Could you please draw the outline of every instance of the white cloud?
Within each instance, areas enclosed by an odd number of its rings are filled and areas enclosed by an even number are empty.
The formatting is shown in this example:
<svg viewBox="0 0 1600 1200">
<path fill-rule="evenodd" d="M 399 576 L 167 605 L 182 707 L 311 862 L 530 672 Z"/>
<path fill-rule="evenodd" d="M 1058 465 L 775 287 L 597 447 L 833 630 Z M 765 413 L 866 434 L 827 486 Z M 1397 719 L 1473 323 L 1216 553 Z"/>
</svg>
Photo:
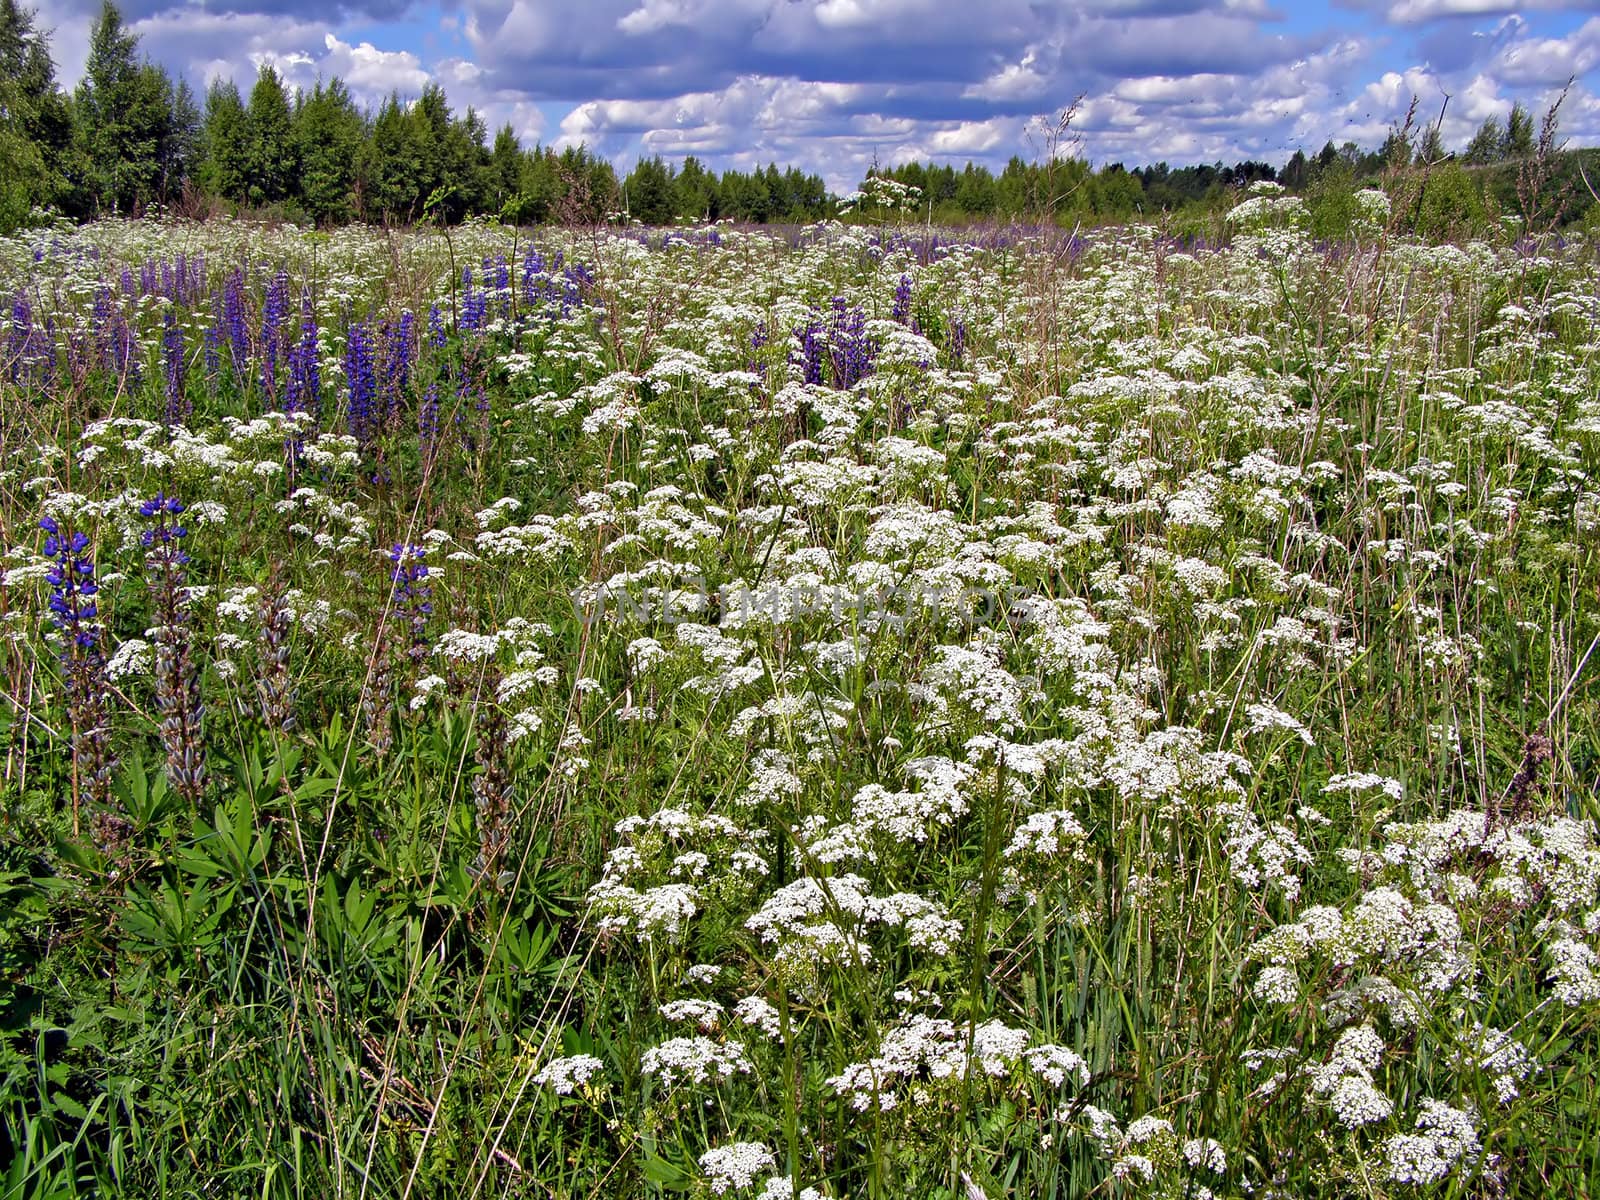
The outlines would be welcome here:
<svg viewBox="0 0 1600 1200">
<path fill-rule="evenodd" d="M 1390 21 L 1400 25 L 1415 24 L 1447 18 L 1475 17 L 1516 14 L 1531 10 L 1568 10 L 1585 11 L 1593 9 L 1592 0 L 1523 0 L 1519 3 L 1511 0 L 1399 0 L 1389 6 L 1387 15 Z"/>
<path fill-rule="evenodd" d="M 929 145 L 932 154 L 939 157 L 952 157 L 988 154 L 1015 137 L 1014 122 L 1002 117 L 980 122 L 964 122 L 952 128 L 938 130 L 930 136 Z"/>
<path fill-rule="evenodd" d="M 1560 86 L 1570 78 L 1586 74 L 1600 65 L 1600 17 L 1595 17 L 1565 38 L 1543 38 L 1527 37 L 1511 42 L 1502 49 L 1493 70 L 1498 78 L 1509 84 L 1531 86 Z"/>
<path fill-rule="evenodd" d="M 1031 47 L 1019 63 L 1006 65 L 979 83 L 968 85 L 961 94 L 967 98 L 1008 101 L 1034 99 L 1048 88 L 1050 81 L 1046 75 L 1035 68 L 1038 53 Z"/>
<path fill-rule="evenodd" d="M 419 93 L 433 80 L 415 55 L 408 51 L 383 51 L 364 41 L 354 45 L 343 42 L 330 32 L 324 35 L 325 54 L 316 65 L 323 73 L 342 77 L 354 95 L 380 100 L 392 91 L 411 96 Z"/>
</svg>

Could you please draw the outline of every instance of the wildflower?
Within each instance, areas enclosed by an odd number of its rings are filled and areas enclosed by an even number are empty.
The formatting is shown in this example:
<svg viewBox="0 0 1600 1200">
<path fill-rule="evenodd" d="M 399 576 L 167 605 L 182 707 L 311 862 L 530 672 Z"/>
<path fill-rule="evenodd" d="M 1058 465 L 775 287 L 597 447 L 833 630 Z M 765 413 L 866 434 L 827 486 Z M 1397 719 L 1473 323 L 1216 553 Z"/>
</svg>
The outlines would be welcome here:
<svg viewBox="0 0 1600 1200">
<path fill-rule="evenodd" d="M 1042 1044 L 1026 1050 L 1024 1055 L 1030 1069 L 1053 1086 L 1061 1086 L 1070 1075 L 1075 1078 L 1080 1086 L 1088 1086 L 1091 1077 L 1087 1062 L 1077 1053 L 1065 1047 L 1052 1044 Z"/>
<path fill-rule="evenodd" d="M 1370 1024 L 1350 1027 L 1340 1035 L 1326 1063 L 1306 1068 L 1311 1081 L 1311 1091 L 1327 1100 L 1341 1124 L 1350 1129 L 1388 1119 L 1394 1106 L 1373 1084 L 1373 1074 L 1384 1051 L 1384 1044 Z"/>
<path fill-rule="evenodd" d="M 432 614 L 432 593 L 427 562 L 428 547 L 422 545 L 394 543 L 389 555 L 392 566 L 391 581 L 394 585 L 394 606 L 396 614 L 405 622 L 410 642 L 406 653 L 413 664 L 421 665 L 430 651 L 426 629 L 428 619 Z"/>
<path fill-rule="evenodd" d="M 421 401 L 418 406 L 418 429 L 419 445 L 425 460 L 431 462 L 434 455 L 441 432 L 439 391 L 438 382 L 432 382 L 425 390 Z"/>
<path fill-rule="evenodd" d="M 376 375 L 370 334 L 364 321 L 352 325 L 348 333 L 344 357 L 344 370 L 348 391 L 346 418 L 347 428 L 363 450 L 369 450 L 378 432 L 376 404 Z"/>
<path fill-rule="evenodd" d="M 733 1006 L 733 1015 L 741 1024 L 758 1029 L 769 1038 L 777 1038 L 781 1032 L 781 1019 L 779 1011 L 762 997 L 756 996 L 749 996 L 741 999 Z"/>
<path fill-rule="evenodd" d="M 1217 1140 L 1209 1138 L 1188 1139 L 1181 1148 L 1184 1159 L 1191 1167 L 1204 1168 L 1219 1175 L 1227 1170 L 1225 1149 Z"/>
<path fill-rule="evenodd" d="M 909 323 L 910 318 L 912 294 L 912 282 L 909 274 L 901 274 L 895 293 L 891 314 L 891 320 L 898 324 L 905 325 Z"/>
<path fill-rule="evenodd" d="M 713 1001 L 698 999 L 680 999 L 661 1006 L 660 1013 L 668 1021 L 694 1024 L 703 1032 L 714 1032 L 721 1024 L 724 1011 L 721 1005 Z"/>
<path fill-rule="evenodd" d="M 285 353 L 284 332 L 289 313 L 288 282 L 287 271 L 279 271 L 274 275 L 267 288 L 262 313 L 261 360 L 261 383 L 269 409 L 279 404 L 279 367 Z"/>
<path fill-rule="evenodd" d="M 52 623 L 61 635 L 60 659 L 65 680 L 75 791 L 89 801 L 94 817 L 95 839 L 102 851 L 115 860 L 125 848 L 132 828 L 111 806 L 110 776 L 116 762 L 109 741 L 109 695 L 96 598 L 99 590 L 87 535 L 47 515 L 39 520 L 40 527 L 47 534 L 42 553 L 52 562 L 45 578 L 52 591 L 48 603 Z"/>
<path fill-rule="evenodd" d="M 174 520 L 185 512 L 184 503 L 159 491 L 139 507 L 140 516 L 153 523 L 140 536 L 146 551 L 145 565 L 156 606 L 156 640 L 155 685 L 162 741 L 167 755 L 167 771 L 177 793 L 196 804 L 205 790 L 206 770 L 202 724 L 204 708 L 200 690 L 200 673 L 193 655 L 185 583 L 189 556 L 181 547 L 189 531 Z"/>
<path fill-rule="evenodd" d="M 244 276 L 242 269 L 237 268 L 229 274 L 223 288 L 218 325 L 221 338 L 228 348 L 230 365 L 236 378 L 241 378 L 250 358 L 251 341 L 247 326 Z"/>
<path fill-rule="evenodd" d="M 749 1074 L 751 1067 L 742 1050 L 736 1045 L 718 1043 L 704 1035 L 674 1038 L 646 1050 L 641 1059 L 641 1067 L 645 1074 L 658 1078 L 663 1084 L 670 1087 L 686 1082 L 724 1082 L 739 1074 Z"/>
<path fill-rule="evenodd" d="M 1481 1155 L 1481 1147 L 1474 1120 L 1469 1112 L 1456 1109 L 1435 1099 L 1423 1099 L 1415 1125 L 1418 1133 L 1393 1135 L 1384 1142 L 1387 1178 L 1395 1182 L 1425 1185 L 1441 1182 L 1457 1165 L 1473 1165 Z"/>
<path fill-rule="evenodd" d="M 604 1070 L 604 1062 L 593 1055 L 580 1054 L 553 1060 L 532 1077 L 534 1083 L 549 1088 L 558 1095 L 570 1095 L 579 1088 L 587 1086 L 594 1077 Z"/>
<path fill-rule="evenodd" d="M 187 396 L 185 386 L 185 361 L 183 332 L 172 311 L 168 309 L 164 317 L 163 352 L 166 393 L 166 424 L 170 427 L 181 425 L 192 413 L 192 403 Z"/>
<path fill-rule="evenodd" d="M 758 1174 L 775 1166 L 773 1152 L 762 1143 L 740 1142 L 709 1150 L 699 1158 L 699 1165 L 708 1177 L 712 1192 L 720 1196 L 731 1189 L 749 1187 Z"/>
<path fill-rule="evenodd" d="M 283 409 L 288 414 L 303 412 L 310 413 L 314 424 L 320 419 L 321 401 L 320 347 L 318 329 L 309 296 L 303 298 L 300 337 L 290 348 L 288 354 L 288 377 Z"/>
</svg>

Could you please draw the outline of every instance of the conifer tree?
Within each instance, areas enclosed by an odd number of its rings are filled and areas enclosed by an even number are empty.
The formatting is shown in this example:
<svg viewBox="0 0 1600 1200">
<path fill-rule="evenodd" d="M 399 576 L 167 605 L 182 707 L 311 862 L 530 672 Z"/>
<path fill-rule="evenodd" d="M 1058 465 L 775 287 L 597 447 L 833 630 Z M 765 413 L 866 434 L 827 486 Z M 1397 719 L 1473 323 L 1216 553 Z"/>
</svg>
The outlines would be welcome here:
<svg viewBox="0 0 1600 1200">
<path fill-rule="evenodd" d="M 308 216 L 321 225 L 344 223 L 354 217 L 354 195 L 357 179 L 356 166 L 365 136 L 364 122 L 343 82 L 336 78 L 326 85 L 319 82 L 295 113 L 294 140 L 299 163 L 298 197 Z"/>
<path fill-rule="evenodd" d="M 292 116 L 287 95 L 276 71 L 270 64 L 262 64 L 245 113 L 245 157 L 247 196 L 252 204 L 274 204 L 288 199 L 294 184 L 297 165 L 292 130 Z"/>
</svg>

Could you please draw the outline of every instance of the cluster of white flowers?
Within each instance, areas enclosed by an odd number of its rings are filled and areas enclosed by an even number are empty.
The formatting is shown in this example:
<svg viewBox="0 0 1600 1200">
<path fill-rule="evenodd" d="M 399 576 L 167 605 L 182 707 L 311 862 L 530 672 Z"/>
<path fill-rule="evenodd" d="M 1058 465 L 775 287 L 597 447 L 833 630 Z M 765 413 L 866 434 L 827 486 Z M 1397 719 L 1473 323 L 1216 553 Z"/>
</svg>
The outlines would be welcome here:
<svg viewBox="0 0 1600 1200">
<path fill-rule="evenodd" d="M 1374 1076 L 1385 1049 L 1383 1041 L 1370 1024 L 1348 1027 L 1338 1038 L 1325 1062 L 1308 1066 L 1305 1071 L 1311 1093 L 1325 1101 L 1341 1124 L 1351 1129 L 1386 1120 L 1393 1112 L 1393 1104 L 1375 1085 Z"/>
<path fill-rule="evenodd" d="M 720 1027 L 724 1014 L 723 1007 L 718 1003 L 710 1000 L 687 998 L 668 1002 L 660 1007 L 660 1013 L 668 1021 L 694 1024 L 703 1032 L 713 1032 Z"/>
<path fill-rule="evenodd" d="M 722 1195 L 733 1189 L 741 1189 L 752 1185 L 758 1175 L 774 1167 L 775 1159 L 771 1150 L 763 1143 L 738 1142 L 706 1151 L 699 1159 L 700 1168 L 706 1174 L 712 1193 Z"/>
<path fill-rule="evenodd" d="M 1224 845 L 1233 877 L 1250 888 L 1266 887 L 1291 900 L 1298 898 L 1302 881 L 1296 870 L 1307 866 L 1313 861 L 1311 852 L 1302 844 L 1293 828 L 1281 822 L 1262 823 L 1243 803 L 1224 803 L 1217 808 L 1225 829 Z"/>
<path fill-rule="evenodd" d="M 1441 1182 L 1456 1168 L 1469 1169 L 1476 1165 L 1481 1155 L 1481 1146 L 1475 1122 L 1470 1112 L 1454 1108 L 1436 1099 L 1423 1099 L 1415 1124 L 1416 1134 L 1396 1134 L 1385 1140 L 1383 1148 L 1387 1178 L 1396 1182 L 1427 1185 Z"/>
<path fill-rule="evenodd" d="M 1029 1039 L 1026 1032 L 992 1019 L 972 1027 L 942 1018 L 913 1014 L 903 1017 L 884 1034 L 877 1054 L 864 1061 L 853 1063 L 825 1082 L 859 1111 L 894 1109 L 901 1103 L 901 1091 L 909 1089 L 912 1098 L 921 1104 L 930 1101 L 932 1094 L 911 1084 L 922 1078 L 934 1082 L 966 1079 L 969 1071 L 998 1078 L 1007 1076 L 1025 1053 Z"/>
<path fill-rule="evenodd" d="M 758 935 L 762 942 L 775 945 L 774 963 L 814 962 L 838 955 L 857 962 L 869 961 L 873 954 L 861 939 L 870 925 L 906 929 L 910 945 L 943 955 L 949 953 L 962 933 L 961 923 L 949 919 L 939 904 L 909 892 L 874 896 L 867 881 L 859 875 L 849 873 L 825 877 L 805 875 L 777 890 L 745 921 L 745 927 Z"/>
<path fill-rule="evenodd" d="M 558 1095 L 570 1095 L 579 1088 L 588 1085 L 590 1081 L 604 1070 L 603 1061 L 593 1055 L 580 1054 L 573 1056 L 554 1059 L 533 1076 L 533 1082 L 550 1089 Z"/>
<path fill-rule="evenodd" d="M 673 1038 L 646 1050 L 641 1057 L 641 1070 L 668 1086 L 690 1083 L 724 1082 L 739 1074 L 749 1074 L 751 1066 L 742 1048 L 738 1044 L 717 1042 L 702 1035 Z"/>
<path fill-rule="evenodd" d="M 1046 1043 L 1028 1048 L 1024 1053 L 1030 1069 L 1053 1086 L 1059 1087 L 1070 1077 L 1075 1079 L 1080 1086 L 1087 1086 L 1091 1076 L 1087 1061 L 1076 1052 L 1068 1048 L 1053 1044 Z"/>
</svg>

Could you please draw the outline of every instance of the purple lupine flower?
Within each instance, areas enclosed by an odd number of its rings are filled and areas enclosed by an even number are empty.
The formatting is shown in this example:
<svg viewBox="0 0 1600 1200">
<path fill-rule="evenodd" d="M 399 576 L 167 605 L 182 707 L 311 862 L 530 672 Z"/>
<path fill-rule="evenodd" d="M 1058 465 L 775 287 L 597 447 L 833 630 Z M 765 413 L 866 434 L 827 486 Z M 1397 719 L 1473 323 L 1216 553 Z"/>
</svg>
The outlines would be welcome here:
<svg viewBox="0 0 1600 1200">
<path fill-rule="evenodd" d="M 544 257 L 536 248 L 530 245 L 525 254 L 522 269 L 522 294 L 525 307 L 532 308 L 539 297 L 539 285 L 545 269 Z"/>
<path fill-rule="evenodd" d="M 761 357 L 761 351 L 769 344 L 770 338 L 766 321 L 760 321 L 754 328 L 749 339 L 749 346 L 752 356 L 747 365 L 750 371 L 765 380 L 767 373 L 767 364 Z"/>
<path fill-rule="evenodd" d="M 100 635 L 96 597 L 98 593 L 92 558 L 88 554 L 91 539 L 82 531 L 63 532 L 59 523 L 53 517 L 40 518 L 39 527 L 48 534 L 43 547 L 43 555 L 53 562 L 45 577 L 52 590 L 48 604 L 52 622 L 71 644 L 86 652 L 97 650 Z"/>
<path fill-rule="evenodd" d="M 441 349 L 447 344 L 447 332 L 442 311 L 438 303 L 434 302 L 430 305 L 429 320 L 429 338 L 431 346 L 435 349 Z"/>
<path fill-rule="evenodd" d="M 12 383 L 20 384 L 24 378 L 26 358 L 33 331 L 31 308 L 25 289 L 19 289 L 13 301 L 10 316 L 10 327 L 5 348 L 5 356 L 9 366 L 9 372 Z"/>
<path fill-rule="evenodd" d="M 193 657 L 186 600 L 186 568 L 191 560 L 181 546 L 189 531 L 175 521 L 186 509 L 182 502 L 159 491 L 140 505 L 139 514 L 152 524 L 141 533 L 147 582 L 154 598 L 156 611 L 155 691 L 160 718 L 160 734 L 167 757 L 168 775 L 176 792 L 196 804 L 204 793 L 206 770 L 202 727 L 204 714 L 199 671 Z"/>
<path fill-rule="evenodd" d="M 460 324 L 461 330 L 469 332 L 480 332 L 484 327 L 487 314 L 488 300 L 487 293 L 482 290 L 473 290 L 469 288 L 465 291 L 462 301 Z M 471 269 L 464 268 L 464 274 Z"/>
<path fill-rule="evenodd" d="M 250 359 L 251 345 L 247 322 L 247 308 L 243 270 L 236 268 L 229 276 L 224 286 L 222 301 L 221 323 L 225 329 L 235 378 L 242 379 Z"/>
<path fill-rule="evenodd" d="M 176 285 L 173 300 L 187 307 L 194 307 L 204 291 L 205 281 L 205 262 L 203 254 L 196 254 L 192 258 L 180 251 L 176 257 L 175 274 Z"/>
<path fill-rule="evenodd" d="M 849 390 L 872 371 L 876 348 L 867 334 L 865 313 L 860 305 L 850 306 L 842 295 L 832 300 L 829 312 L 824 314 L 813 308 L 806 323 L 794 332 L 800 344 L 798 365 L 801 369 L 804 382 L 812 384 L 827 383 L 840 390 Z"/>
<path fill-rule="evenodd" d="M 186 527 L 171 523 L 167 518 L 179 516 L 186 511 L 186 506 L 175 497 L 169 497 L 159 490 L 155 496 L 142 502 L 138 510 L 141 517 L 157 522 L 154 526 L 143 531 L 140 536 L 141 545 L 147 550 L 156 550 L 160 556 L 157 561 L 179 566 L 187 565 L 190 560 L 178 545 L 188 534 Z"/>
<path fill-rule="evenodd" d="M 486 259 L 484 265 L 485 276 L 492 278 L 492 286 L 499 299 L 499 311 L 503 317 L 510 317 L 512 298 L 510 270 L 505 255 L 501 253 L 496 255 L 492 260 Z"/>
<path fill-rule="evenodd" d="M 485 387 L 483 367 L 477 345 L 468 344 L 464 349 L 463 359 L 458 375 L 456 422 L 461 425 L 463 413 L 471 409 L 477 416 L 477 428 L 474 434 L 464 434 L 462 441 L 469 451 L 476 452 L 488 444 L 490 429 L 490 410 Z"/>
<path fill-rule="evenodd" d="M 799 342 L 799 350 L 802 379 L 805 384 L 820 385 L 823 381 L 823 367 L 826 344 L 822 322 L 813 314 L 805 325 L 795 331 L 795 335 Z"/>
<path fill-rule="evenodd" d="M 51 622 L 61 635 L 60 660 L 64 676 L 75 780 L 97 809 L 103 809 L 110 801 L 110 778 L 113 765 L 107 725 L 107 684 L 97 601 L 98 591 L 88 536 L 47 516 L 40 519 L 39 526 L 47 535 L 42 551 L 52 564 L 45 577 L 52 591 L 48 603 Z M 112 814 L 96 811 L 96 823 L 104 835 L 98 838 L 108 850 L 122 843 L 126 823 Z"/>
<path fill-rule="evenodd" d="M 284 334 L 289 312 L 287 272 L 279 271 L 269 283 L 264 301 L 261 346 L 261 383 L 268 407 L 274 407 L 278 404 L 280 366 L 284 357 Z"/>
<path fill-rule="evenodd" d="M 957 367 L 963 365 L 967 334 L 967 326 L 960 313 L 952 315 L 950 323 L 950 350 L 953 361 Z"/>
<path fill-rule="evenodd" d="M 350 326 L 344 357 L 344 367 L 348 390 L 348 403 L 346 417 L 348 429 L 363 449 L 369 448 L 377 432 L 375 425 L 376 375 L 370 332 L 363 321 Z"/>
<path fill-rule="evenodd" d="M 106 285 L 97 287 L 91 313 L 91 327 L 99 353 L 99 359 L 103 363 L 110 358 L 110 342 L 113 319 L 113 306 L 111 289 Z"/>
<path fill-rule="evenodd" d="M 109 342 L 111 370 L 120 378 L 126 379 L 130 385 L 136 385 L 142 377 L 137 340 L 133 330 L 120 308 L 113 311 Z"/>
<path fill-rule="evenodd" d="M 912 282 L 909 274 L 902 273 L 895 294 L 891 316 L 892 320 L 901 325 L 906 325 L 910 317 L 912 300 Z"/>
<path fill-rule="evenodd" d="M 860 305 L 849 307 L 844 296 L 837 296 L 832 301 L 832 320 L 828 340 L 833 376 L 833 386 L 841 390 L 849 390 L 872 370 L 874 350 L 865 330 L 865 314 Z"/>
<path fill-rule="evenodd" d="M 381 328 L 378 374 L 378 402 L 375 423 L 381 428 L 388 428 L 396 413 L 401 412 L 405 393 L 409 388 L 414 350 L 414 317 L 408 310 L 393 324 L 385 323 Z"/>
<path fill-rule="evenodd" d="M 53 321 L 47 320 L 42 327 L 33 320 L 31 307 L 26 291 L 19 289 L 11 308 L 11 327 L 2 354 L 9 367 L 9 373 L 14 384 L 28 383 L 41 388 L 49 388 L 56 366 L 56 347 Z"/>
<path fill-rule="evenodd" d="M 120 275 L 120 287 L 124 296 L 128 298 L 136 298 L 138 294 L 138 288 L 130 268 L 124 267 Z"/>
<path fill-rule="evenodd" d="M 213 322 L 205 330 L 203 344 L 205 374 L 209 383 L 214 385 L 220 372 L 222 336 L 221 329 Z"/>
<path fill-rule="evenodd" d="M 395 331 L 394 345 L 400 374 L 398 383 L 401 388 L 409 387 L 411 371 L 417 357 L 417 334 L 415 314 L 409 309 L 402 312 Z"/>
<path fill-rule="evenodd" d="M 435 450 L 440 431 L 440 409 L 438 384 L 434 381 L 425 391 L 418 409 L 418 425 L 419 447 L 425 460 L 430 458 Z"/>
<path fill-rule="evenodd" d="M 428 619 L 432 614 L 431 585 L 428 581 L 429 569 L 426 562 L 427 548 L 417 544 L 395 543 L 390 551 L 391 581 L 394 585 L 394 608 L 397 616 L 405 621 L 409 636 L 409 645 L 406 654 L 417 666 L 426 659 L 429 649 L 426 627 Z"/>
<path fill-rule="evenodd" d="M 290 347 L 288 353 L 288 378 L 285 393 L 284 412 L 291 415 L 302 412 L 310 413 L 314 425 L 320 420 L 321 394 L 319 333 L 309 296 L 303 296 L 300 336 Z"/>
<path fill-rule="evenodd" d="M 192 402 L 187 394 L 185 386 L 186 364 L 183 332 L 169 306 L 164 319 L 163 349 L 166 390 L 166 424 L 171 428 L 181 426 L 192 413 Z"/>
</svg>

